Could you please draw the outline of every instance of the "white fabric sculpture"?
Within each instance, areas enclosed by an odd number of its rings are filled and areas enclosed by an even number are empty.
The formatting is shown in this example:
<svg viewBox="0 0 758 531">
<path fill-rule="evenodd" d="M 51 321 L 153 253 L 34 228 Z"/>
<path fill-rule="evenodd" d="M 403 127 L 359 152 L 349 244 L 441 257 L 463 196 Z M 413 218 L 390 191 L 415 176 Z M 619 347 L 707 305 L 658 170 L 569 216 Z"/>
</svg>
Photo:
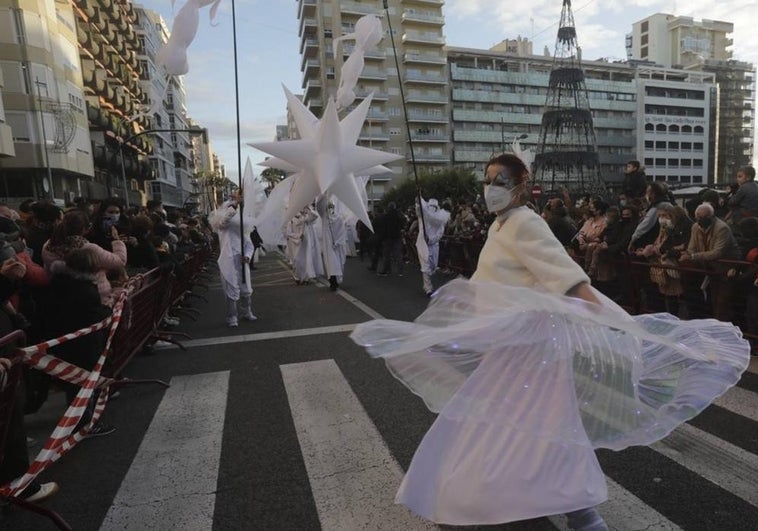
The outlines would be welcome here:
<svg viewBox="0 0 758 531">
<path fill-rule="evenodd" d="M 320 194 L 328 193 L 336 197 L 370 228 L 371 226 L 367 211 L 355 182 L 354 175 L 364 173 L 368 169 L 402 158 L 401 156 L 356 145 L 371 102 L 371 97 L 367 98 L 341 121 L 338 119 L 335 100 L 330 100 L 321 121 L 314 122 L 314 117 L 299 100 L 286 91 L 287 97 L 302 138 L 298 140 L 248 144 L 301 170 L 302 175 L 299 179 L 310 182 L 298 184 L 290 199 L 289 211 L 294 214 L 297 208 L 309 204 Z"/>
<path fill-rule="evenodd" d="M 362 17 L 356 22 L 354 32 L 342 36 L 333 40 L 334 44 L 344 40 L 351 39 L 355 41 L 355 46 L 341 69 L 341 76 L 336 98 L 336 102 L 341 109 L 347 108 L 355 101 L 356 97 L 354 90 L 365 64 L 364 59 L 365 53 L 375 48 L 382 39 L 383 34 L 381 19 L 374 15 L 367 15 Z"/>
</svg>

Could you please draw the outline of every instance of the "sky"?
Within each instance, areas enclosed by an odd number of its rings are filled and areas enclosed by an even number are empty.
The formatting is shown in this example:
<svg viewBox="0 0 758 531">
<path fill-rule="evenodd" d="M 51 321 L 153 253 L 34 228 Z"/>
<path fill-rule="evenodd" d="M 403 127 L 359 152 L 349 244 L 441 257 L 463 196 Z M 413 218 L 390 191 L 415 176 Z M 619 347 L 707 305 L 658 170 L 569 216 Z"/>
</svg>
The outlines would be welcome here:
<svg viewBox="0 0 758 531">
<path fill-rule="evenodd" d="M 266 142 L 275 140 L 276 125 L 286 123 L 286 102 L 282 84 L 297 94 L 302 92 L 301 81 L 297 12 L 298 0 L 236 0 L 234 5 L 237 34 L 237 52 L 241 149 L 239 153 L 243 169 L 247 156 L 255 164 L 264 160 L 266 155 L 248 146 L 246 142 Z M 734 58 L 758 64 L 758 40 L 751 35 L 758 22 L 758 3 L 753 0 L 698 0 L 678 1 L 636 0 L 633 4 L 627 0 L 580 0 L 572 3 L 579 41 L 585 59 L 626 59 L 625 35 L 631 32 L 633 23 L 655 13 L 665 13 L 734 23 Z M 208 7 L 202 10 L 197 36 L 188 51 L 189 73 L 184 76 L 187 109 L 190 117 L 208 129 L 213 148 L 226 168 L 227 176 L 236 182 L 238 174 L 232 5 L 231 0 L 222 0 L 214 26 L 209 24 Z M 540 55 L 545 46 L 553 51 L 562 5 L 562 0 L 532 0 L 528 2 L 508 2 L 504 0 L 446 0 L 442 10 L 446 20 L 443 32 L 449 46 L 486 49 L 503 40 L 521 36 L 533 40 L 533 52 Z M 171 0 L 138 0 L 134 3 L 161 13 L 169 26 L 185 1 L 177 0 L 172 8 Z M 390 48 L 389 39 L 379 44 Z M 256 175 L 264 168 L 255 166 Z"/>
</svg>

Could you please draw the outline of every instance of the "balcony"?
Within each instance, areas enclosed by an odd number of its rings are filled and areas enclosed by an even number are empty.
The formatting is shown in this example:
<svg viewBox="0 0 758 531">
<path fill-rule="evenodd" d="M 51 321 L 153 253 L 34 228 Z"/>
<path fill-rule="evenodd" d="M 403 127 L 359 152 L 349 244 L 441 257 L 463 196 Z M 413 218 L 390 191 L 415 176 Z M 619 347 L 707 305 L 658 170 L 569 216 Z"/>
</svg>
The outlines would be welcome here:
<svg viewBox="0 0 758 531">
<path fill-rule="evenodd" d="M 318 94 L 322 88 L 322 84 L 320 80 L 312 78 L 309 78 L 305 84 L 304 89 L 304 98 L 308 99 Z"/>
<path fill-rule="evenodd" d="M 303 71 L 305 76 L 310 76 L 316 74 L 320 68 L 320 59 L 309 59 L 305 62 Z"/>
<path fill-rule="evenodd" d="M 412 43 L 430 44 L 443 46 L 445 43 L 444 37 L 438 33 L 428 32 L 406 31 L 402 36 L 402 41 L 405 43 Z"/>
<path fill-rule="evenodd" d="M 378 68 L 364 68 L 360 74 L 358 79 L 366 79 L 383 81 L 387 80 L 387 76 L 386 71 Z"/>
<path fill-rule="evenodd" d="M 415 91 L 408 91 L 406 94 L 406 103 L 447 103 L 447 98 L 445 94 L 437 92 Z"/>
<path fill-rule="evenodd" d="M 444 56 L 437 54 L 426 54 L 408 53 L 403 54 L 403 63 L 415 63 L 428 64 L 445 65 L 447 61 Z"/>
<path fill-rule="evenodd" d="M 299 0 L 298 13 L 298 18 L 302 19 L 304 15 L 315 15 L 317 11 L 317 0 Z"/>
<path fill-rule="evenodd" d="M 403 78 L 406 83 L 447 85 L 448 83 L 446 76 L 439 74 L 433 74 L 409 71 L 407 71 Z"/>
<path fill-rule="evenodd" d="M 374 49 L 364 53 L 364 59 L 371 59 L 382 60 L 386 59 L 387 55 L 385 50 Z M 346 57 L 353 53 L 355 46 L 351 44 L 343 45 L 343 56 Z"/>
<path fill-rule="evenodd" d="M 358 139 L 361 142 L 368 143 L 366 144 L 371 145 L 374 143 L 380 143 L 389 142 L 390 139 L 389 134 L 382 131 L 369 131 L 365 132 L 361 132 L 361 133 Z"/>
<path fill-rule="evenodd" d="M 379 89 L 374 90 L 370 89 L 359 89 L 355 88 L 354 93 L 356 94 L 356 98 L 360 99 L 364 99 L 373 93 L 372 101 L 384 101 L 388 100 L 389 96 L 388 92 L 379 90 Z"/>
<path fill-rule="evenodd" d="M 380 6 L 371 6 L 355 2 L 341 2 L 340 8 L 341 14 L 353 14 L 360 15 L 375 14 L 380 15 Z"/>
<path fill-rule="evenodd" d="M 414 150 L 413 154 L 413 158 L 416 162 L 443 163 L 450 162 L 450 156 L 446 153 L 442 153 L 430 152 L 423 150 Z M 412 159 L 410 150 L 406 155 L 408 161 L 410 162 Z"/>
<path fill-rule="evenodd" d="M 421 130 L 411 131 L 411 138 L 414 142 L 435 143 L 446 143 L 450 141 L 449 135 L 445 133 L 423 133 L 419 131 Z"/>
<path fill-rule="evenodd" d="M 299 36 L 314 34 L 318 31 L 318 22 L 316 18 L 306 17 L 301 19 L 299 30 Z"/>
<path fill-rule="evenodd" d="M 317 38 L 311 37 L 305 37 L 301 40 L 300 49 L 300 54 L 306 56 L 311 56 L 317 53 L 319 46 L 319 42 Z"/>
<path fill-rule="evenodd" d="M 438 123 L 449 123 L 449 118 L 445 114 L 441 113 L 434 113 L 415 110 L 409 110 L 408 115 L 408 121 L 411 122 Z"/>
<path fill-rule="evenodd" d="M 444 26 L 444 17 L 430 13 L 412 12 L 414 11 L 405 10 L 402 15 L 402 22 L 412 22 L 422 24 L 426 24 L 438 26 Z"/>
<path fill-rule="evenodd" d="M 402 0 L 403 5 L 404 4 L 425 4 L 432 5 L 441 6 L 444 4 L 444 0 Z"/>
</svg>

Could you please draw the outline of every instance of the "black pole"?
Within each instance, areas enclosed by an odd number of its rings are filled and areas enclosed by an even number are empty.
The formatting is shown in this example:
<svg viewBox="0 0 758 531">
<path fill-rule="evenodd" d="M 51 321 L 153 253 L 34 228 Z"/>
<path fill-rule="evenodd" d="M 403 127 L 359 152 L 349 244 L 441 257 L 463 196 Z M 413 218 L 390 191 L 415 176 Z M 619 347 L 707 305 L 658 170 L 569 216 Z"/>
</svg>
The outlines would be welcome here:
<svg viewBox="0 0 758 531">
<path fill-rule="evenodd" d="M 235 1 L 231 0 L 232 10 L 233 38 L 234 66 L 235 92 L 236 116 L 237 152 L 238 172 L 238 194 L 242 194 L 243 190 L 241 158 L 240 108 L 239 103 L 239 91 L 238 72 L 236 22 Z M 244 257 L 244 235 L 245 230 L 243 218 L 244 201 L 244 195 L 240 195 L 238 206 L 240 221 L 240 238 L 241 256 Z M 247 282 L 247 274 L 243 258 L 242 270 L 243 282 Z"/>
<path fill-rule="evenodd" d="M 421 193 L 415 159 L 414 149 L 404 92 L 403 82 L 399 66 L 398 58 L 388 8 L 388 0 L 383 0 L 383 6 L 386 13 L 389 31 L 393 52 L 394 60 L 398 76 L 400 94 L 403 108 L 411 158 L 411 162 L 415 181 L 417 188 L 417 199 L 419 210 L 420 225 L 426 242 L 429 242 L 428 236 L 425 225 L 423 207 L 421 197 Z"/>
</svg>

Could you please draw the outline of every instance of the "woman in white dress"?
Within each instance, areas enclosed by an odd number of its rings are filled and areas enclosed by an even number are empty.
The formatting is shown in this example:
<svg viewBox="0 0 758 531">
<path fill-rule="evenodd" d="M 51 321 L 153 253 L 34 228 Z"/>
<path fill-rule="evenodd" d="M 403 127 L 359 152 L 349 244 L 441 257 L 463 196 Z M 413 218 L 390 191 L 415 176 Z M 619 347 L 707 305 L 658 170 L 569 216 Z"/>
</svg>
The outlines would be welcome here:
<svg viewBox="0 0 758 531">
<path fill-rule="evenodd" d="M 359 325 L 351 337 L 375 356 L 383 357 L 392 373 L 440 414 L 420 444 L 395 499 L 426 519 L 449 525 L 497 524 L 566 512 L 570 528 L 585 531 L 608 529 L 594 507 L 608 498 L 605 478 L 593 451 L 597 448 L 623 449 L 631 445 L 651 444 L 696 414 L 737 381 L 749 362 L 749 347 L 735 326 L 711 320 L 688 324 L 666 314 L 632 317 L 591 287 L 584 271 L 569 257 L 544 220 L 523 205 L 529 171 L 520 159 L 513 155 L 498 155 L 487 164 L 484 197 L 489 210 L 497 214 L 471 281 L 455 280 L 437 291 L 428 309 L 413 323 L 379 320 Z"/>
</svg>

